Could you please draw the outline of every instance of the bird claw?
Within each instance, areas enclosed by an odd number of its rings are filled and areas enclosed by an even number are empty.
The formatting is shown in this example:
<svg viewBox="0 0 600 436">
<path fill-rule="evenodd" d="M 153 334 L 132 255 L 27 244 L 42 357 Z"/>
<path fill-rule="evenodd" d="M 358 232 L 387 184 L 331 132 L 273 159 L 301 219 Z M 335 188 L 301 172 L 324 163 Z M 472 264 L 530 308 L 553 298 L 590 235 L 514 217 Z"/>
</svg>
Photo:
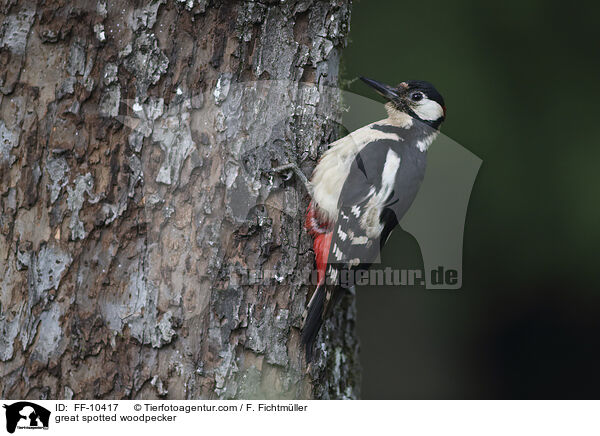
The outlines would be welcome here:
<svg viewBox="0 0 600 436">
<path fill-rule="evenodd" d="M 300 180 L 309 194 L 312 194 L 312 190 L 309 182 L 307 178 L 300 168 L 294 163 L 287 163 L 289 164 L 282 165 L 271 169 L 271 173 L 283 173 L 287 172 L 287 174 L 282 177 L 285 181 L 292 179 L 292 175 L 296 175 Z"/>
<path fill-rule="evenodd" d="M 293 175 L 294 171 L 286 165 L 278 167 L 272 169 L 271 172 L 274 173 L 280 173 L 285 181 L 287 181 L 291 179 Z"/>
</svg>

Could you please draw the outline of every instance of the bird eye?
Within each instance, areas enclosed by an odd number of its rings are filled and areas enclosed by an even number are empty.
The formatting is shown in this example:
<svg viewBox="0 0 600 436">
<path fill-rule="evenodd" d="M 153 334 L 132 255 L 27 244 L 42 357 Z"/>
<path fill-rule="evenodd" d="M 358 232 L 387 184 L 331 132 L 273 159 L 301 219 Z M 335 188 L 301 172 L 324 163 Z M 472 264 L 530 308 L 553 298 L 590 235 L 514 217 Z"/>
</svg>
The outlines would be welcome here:
<svg viewBox="0 0 600 436">
<path fill-rule="evenodd" d="M 411 95 L 411 99 L 414 101 L 418 101 L 422 100 L 424 96 L 423 95 L 421 92 L 416 92 Z"/>
</svg>

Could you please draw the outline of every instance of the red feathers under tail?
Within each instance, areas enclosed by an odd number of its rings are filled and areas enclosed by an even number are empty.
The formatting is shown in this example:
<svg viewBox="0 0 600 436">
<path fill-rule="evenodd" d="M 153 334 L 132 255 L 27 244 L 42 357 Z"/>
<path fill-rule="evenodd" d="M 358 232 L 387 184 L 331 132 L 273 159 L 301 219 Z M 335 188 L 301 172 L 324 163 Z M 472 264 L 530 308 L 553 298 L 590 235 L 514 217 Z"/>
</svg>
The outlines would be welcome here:
<svg viewBox="0 0 600 436">
<path fill-rule="evenodd" d="M 318 278 L 318 284 L 321 285 L 324 283 L 329 251 L 332 238 L 332 233 L 330 227 L 330 223 L 320 218 L 311 201 L 307 209 L 305 223 L 305 227 L 314 238 L 313 247 L 315 253 Z"/>
<path fill-rule="evenodd" d="M 332 233 L 326 233 L 328 234 L 319 235 L 315 237 L 314 242 L 314 249 L 316 258 L 316 262 L 318 279 L 318 284 L 323 285 L 325 281 L 325 276 L 327 265 L 328 255 L 332 238 Z"/>
<path fill-rule="evenodd" d="M 327 302 L 327 292 L 325 288 L 326 275 L 328 256 L 332 237 L 332 233 L 329 222 L 321 218 L 311 202 L 307 209 L 305 227 L 314 238 L 313 245 L 316 261 L 318 285 L 308 305 L 302 333 L 302 343 L 304 344 L 306 353 L 306 361 L 311 362 L 313 357 L 315 340 L 324 320 Z"/>
</svg>

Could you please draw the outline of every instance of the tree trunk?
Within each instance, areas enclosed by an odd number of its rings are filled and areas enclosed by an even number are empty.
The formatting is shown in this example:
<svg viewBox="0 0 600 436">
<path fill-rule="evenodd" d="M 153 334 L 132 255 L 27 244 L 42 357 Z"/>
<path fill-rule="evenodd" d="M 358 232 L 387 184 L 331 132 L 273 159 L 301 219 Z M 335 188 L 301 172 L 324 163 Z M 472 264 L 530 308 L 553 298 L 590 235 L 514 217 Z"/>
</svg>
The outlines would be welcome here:
<svg viewBox="0 0 600 436">
<path fill-rule="evenodd" d="M 4 398 L 57 399 L 126 398 L 357 398 L 359 377 L 353 301 L 348 297 L 321 333 L 317 359 L 307 371 L 299 339 L 303 312 L 312 289 L 309 278 L 314 262 L 310 239 L 303 229 L 303 215 L 308 199 L 301 182 L 270 173 L 274 166 L 296 161 L 309 174 L 325 145 L 335 139 L 339 97 L 336 91 L 339 57 L 348 29 L 350 0 L 242 1 L 182 0 L 38 2 L 0 0 L 0 289 L 0 395 Z"/>
</svg>

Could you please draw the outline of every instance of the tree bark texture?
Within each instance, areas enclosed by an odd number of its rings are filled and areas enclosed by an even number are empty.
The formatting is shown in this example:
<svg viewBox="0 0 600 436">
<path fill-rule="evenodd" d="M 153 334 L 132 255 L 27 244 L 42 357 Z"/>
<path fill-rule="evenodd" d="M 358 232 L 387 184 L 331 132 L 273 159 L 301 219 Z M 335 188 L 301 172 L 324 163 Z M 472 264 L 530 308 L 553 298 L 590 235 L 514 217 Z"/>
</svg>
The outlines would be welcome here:
<svg viewBox="0 0 600 436">
<path fill-rule="evenodd" d="M 312 289 L 307 279 L 314 263 L 310 237 L 303 231 L 303 213 L 309 198 L 299 182 L 270 172 L 274 166 L 297 161 L 308 174 L 327 143 L 335 139 L 340 112 L 337 86 L 339 58 L 349 26 L 350 0 L 230 1 L 196 0 L 149 0 L 116 2 L 0 0 L 0 397 L 9 398 L 52 399 L 339 398 L 358 397 L 359 377 L 353 301 L 348 297 L 321 333 L 316 361 L 307 369 L 299 339 L 303 312 Z"/>
</svg>

